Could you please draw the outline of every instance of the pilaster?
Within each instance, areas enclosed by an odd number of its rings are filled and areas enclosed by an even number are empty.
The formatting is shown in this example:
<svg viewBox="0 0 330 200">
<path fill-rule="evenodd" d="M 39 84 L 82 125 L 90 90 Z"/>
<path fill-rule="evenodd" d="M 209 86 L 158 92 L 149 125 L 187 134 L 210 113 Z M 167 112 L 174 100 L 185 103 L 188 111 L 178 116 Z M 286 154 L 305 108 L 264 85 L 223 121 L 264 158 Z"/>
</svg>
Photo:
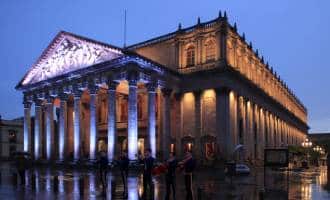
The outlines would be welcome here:
<svg viewBox="0 0 330 200">
<path fill-rule="evenodd" d="M 164 88 L 163 90 L 162 88 L 163 100 L 163 115 L 162 120 L 163 118 L 163 124 L 162 129 L 163 127 L 162 134 L 162 147 L 163 159 L 168 157 L 169 155 L 170 143 L 171 137 L 171 133 L 170 114 L 170 99 L 172 91 L 171 89 Z"/>
<path fill-rule="evenodd" d="M 116 126 L 116 90 L 118 83 L 110 81 L 108 83 L 108 160 L 111 161 L 114 159 L 116 148 L 116 141 L 117 136 Z"/>
<path fill-rule="evenodd" d="M 156 102 L 156 84 L 151 83 L 147 85 L 148 93 L 148 145 L 151 150 L 152 154 L 153 157 L 156 158 L 156 106 L 155 108 Z"/>
<path fill-rule="evenodd" d="M 35 160 L 39 160 L 41 158 L 42 142 L 42 100 L 38 99 L 36 99 L 34 100 L 35 104 L 35 112 L 34 137 L 34 158 Z"/>
<path fill-rule="evenodd" d="M 64 161 L 66 154 L 67 145 L 66 143 L 68 135 L 67 132 L 67 105 L 68 95 L 64 93 L 60 93 L 59 95 L 60 101 L 60 105 L 59 124 L 59 139 L 58 137 L 59 143 L 58 142 L 59 146 L 59 159 L 60 161 Z"/>
<path fill-rule="evenodd" d="M 75 90 L 73 94 L 74 96 L 74 113 L 73 117 L 74 133 L 74 138 L 73 142 L 74 146 L 74 154 L 73 156 L 75 161 L 77 161 L 80 159 L 81 149 L 81 142 L 80 123 L 80 109 L 81 103 L 80 98 L 81 100 L 82 91 L 78 90 Z"/>
<path fill-rule="evenodd" d="M 138 148 L 137 144 L 138 140 L 138 132 L 137 103 L 137 79 L 131 79 L 127 82 L 129 82 L 129 86 L 128 105 L 128 156 L 130 160 L 135 160 L 138 152 Z"/>
<path fill-rule="evenodd" d="M 201 146 L 201 111 L 202 107 L 201 106 L 201 97 L 202 91 L 198 90 L 200 91 L 195 91 L 193 92 L 195 100 L 195 131 L 194 135 L 195 141 L 195 150 L 194 152 L 197 158 L 201 158 L 201 155 L 200 155 L 202 151 Z"/>
<path fill-rule="evenodd" d="M 52 97 L 48 97 L 47 99 L 46 106 L 46 158 L 47 160 L 51 160 L 54 154 L 54 115 L 54 109 L 53 104 L 54 100 Z"/>
<path fill-rule="evenodd" d="M 24 103 L 24 151 L 27 152 L 31 153 L 32 149 L 31 150 L 32 145 L 31 140 L 31 102 L 24 100 L 23 105 Z"/>
</svg>

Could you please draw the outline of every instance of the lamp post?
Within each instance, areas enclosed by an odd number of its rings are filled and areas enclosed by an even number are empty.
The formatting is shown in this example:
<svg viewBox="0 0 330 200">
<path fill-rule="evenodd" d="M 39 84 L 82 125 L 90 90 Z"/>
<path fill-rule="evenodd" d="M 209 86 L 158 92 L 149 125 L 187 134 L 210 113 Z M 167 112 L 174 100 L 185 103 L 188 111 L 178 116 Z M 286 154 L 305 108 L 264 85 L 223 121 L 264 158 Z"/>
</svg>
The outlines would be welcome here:
<svg viewBox="0 0 330 200">
<path fill-rule="evenodd" d="M 306 148 L 307 150 L 307 160 L 306 158 L 307 162 L 307 165 L 309 165 L 309 148 L 313 147 L 312 146 L 312 141 L 311 143 L 307 137 L 303 143 L 302 141 L 302 147 Z"/>
</svg>

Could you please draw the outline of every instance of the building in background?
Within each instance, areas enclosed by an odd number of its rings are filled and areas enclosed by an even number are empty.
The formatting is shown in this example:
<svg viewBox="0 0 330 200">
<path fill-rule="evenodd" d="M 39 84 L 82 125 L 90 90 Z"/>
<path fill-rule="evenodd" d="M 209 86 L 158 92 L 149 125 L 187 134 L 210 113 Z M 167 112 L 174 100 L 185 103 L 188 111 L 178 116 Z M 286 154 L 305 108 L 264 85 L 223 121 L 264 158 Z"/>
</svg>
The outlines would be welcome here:
<svg viewBox="0 0 330 200">
<path fill-rule="evenodd" d="M 134 160 L 147 147 L 151 148 L 154 156 L 167 157 L 170 151 L 176 151 L 179 156 L 186 150 L 191 150 L 199 160 L 232 159 L 235 147 L 240 144 L 244 146 L 245 151 L 244 158 L 255 162 L 262 161 L 264 148 L 281 148 L 290 145 L 299 145 L 305 138 L 308 130 L 307 119 L 307 110 L 276 72 L 264 60 L 246 39 L 244 34 L 240 36 L 235 25 L 229 23 L 226 14 L 220 14 L 216 19 L 202 23 L 198 17 L 196 25 L 184 29 L 180 24 L 176 31 L 128 47 L 124 49 L 63 31 L 58 34 L 16 87 L 24 93 L 24 150 L 32 152 L 35 159 L 59 160 L 63 161 L 69 158 L 76 160 L 85 158 L 94 160 L 98 151 L 106 151 L 110 160 L 114 159 L 121 151 L 128 151 L 129 159 Z M 31 128 L 31 104 L 35 107 L 35 114 L 34 132 Z"/>
<path fill-rule="evenodd" d="M 0 118 L 0 155 L 1 159 L 9 159 L 12 153 L 18 151 L 23 151 L 23 118 L 19 118 L 11 120 L 7 120 L 3 119 Z"/>
</svg>

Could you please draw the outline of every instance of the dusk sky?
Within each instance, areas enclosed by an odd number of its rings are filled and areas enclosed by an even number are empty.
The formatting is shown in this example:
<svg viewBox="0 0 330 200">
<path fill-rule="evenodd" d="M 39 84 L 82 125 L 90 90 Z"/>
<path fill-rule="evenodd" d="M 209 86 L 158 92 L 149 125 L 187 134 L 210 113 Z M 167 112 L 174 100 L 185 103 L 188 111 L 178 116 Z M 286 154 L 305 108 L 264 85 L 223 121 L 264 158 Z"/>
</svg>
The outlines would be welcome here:
<svg viewBox="0 0 330 200">
<path fill-rule="evenodd" d="M 313 131 L 330 131 L 330 11 L 330 0 L 324 0 L 218 0 L 210 1 L 176 0 L 124 1 L 96 0 L 92 1 L 76 0 L 36 1 L 0 0 L 0 58 L 1 62 L 0 85 L 0 113 L 4 119 L 16 118 L 23 115 L 22 93 L 13 89 L 59 31 L 63 30 L 119 46 L 123 46 L 123 34 L 124 10 L 127 9 L 127 44 L 133 44 L 176 30 L 179 22 L 185 27 L 196 24 L 198 15 L 202 21 L 208 21 L 217 17 L 219 10 L 226 10 L 231 23 L 237 22 L 239 33 L 245 32 L 247 41 L 252 41 L 253 45 L 287 83 L 308 109 L 308 123 Z"/>
</svg>

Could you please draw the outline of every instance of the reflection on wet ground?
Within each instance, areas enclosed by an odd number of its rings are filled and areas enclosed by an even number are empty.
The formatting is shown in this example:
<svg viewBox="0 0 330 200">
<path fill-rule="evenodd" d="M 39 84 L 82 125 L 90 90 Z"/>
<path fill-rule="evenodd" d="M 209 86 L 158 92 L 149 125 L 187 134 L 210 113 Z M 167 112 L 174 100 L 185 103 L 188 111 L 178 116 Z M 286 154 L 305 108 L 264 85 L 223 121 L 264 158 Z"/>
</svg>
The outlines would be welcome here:
<svg viewBox="0 0 330 200">
<path fill-rule="evenodd" d="M 326 168 L 318 168 L 310 170 L 297 172 L 293 171 L 266 171 L 266 181 L 264 182 L 262 169 L 256 169 L 250 176 L 238 177 L 233 178 L 232 185 L 229 178 L 224 179 L 216 169 L 200 170 L 195 174 L 194 181 L 194 194 L 197 200 L 197 192 L 199 189 L 201 199 L 259 199 L 259 191 L 263 189 L 264 183 L 266 184 L 266 190 L 265 199 L 300 199 L 304 200 L 313 199 L 330 199 L 329 186 L 330 181 Z M 97 171 L 87 170 L 78 170 L 41 168 L 30 170 L 25 176 L 25 185 L 21 186 L 18 177 L 12 174 L 17 172 L 7 163 L 0 164 L 1 169 L 0 184 L 0 199 L 45 199 L 49 200 L 54 199 L 123 199 L 123 194 L 124 188 L 118 172 L 109 172 L 107 176 L 106 196 L 102 196 L 102 185 Z M 139 200 L 143 192 L 142 176 L 132 173 L 127 180 L 128 184 L 128 200 Z M 165 193 L 164 177 L 154 177 L 155 188 L 154 193 L 155 199 L 164 199 Z M 185 199 L 185 195 L 184 184 L 182 174 L 178 173 L 177 178 L 177 199 Z"/>
</svg>

